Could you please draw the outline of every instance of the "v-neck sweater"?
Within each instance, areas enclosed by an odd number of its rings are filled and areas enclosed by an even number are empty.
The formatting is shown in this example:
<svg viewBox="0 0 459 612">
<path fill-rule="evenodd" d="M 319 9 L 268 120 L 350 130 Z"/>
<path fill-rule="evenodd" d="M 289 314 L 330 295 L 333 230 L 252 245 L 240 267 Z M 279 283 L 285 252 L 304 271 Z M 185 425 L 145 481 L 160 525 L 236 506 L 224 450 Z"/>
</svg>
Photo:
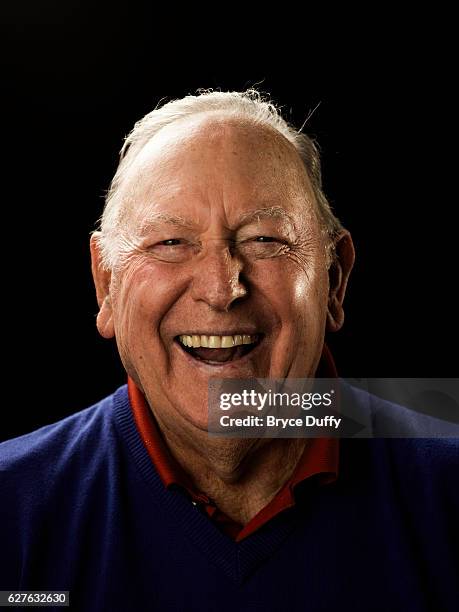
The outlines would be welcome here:
<svg viewBox="0 0 459 612">
<path fill-rule="evenodd" d="M 453 536 L 457 523 L 457 439 L 365 439 L 340 441 L 340 477 L 327 487 L 318 487 L 312 478 L 303 483 L 297 505 L 284 511 L 240 543 L 229 539 L 179 491 L 165 488 L 135 426 L 126 385 L 96 405 L 59 422 L 0 445 L 0 590 L 70 590 L 70 609 L 87 612 L 108 610 L 123 612 L 144 610 L 173 611 L 305 611 L 348 610 L 367 612 L 452 611 L 457 609 L 457 550 Z M 375 413 L 399 411 L 397 407 L 377 399 Z M 417 419 L 398 414 L 416 434 Z M 361 392 L 353 391 L 357 404 Z"/>
</svg>

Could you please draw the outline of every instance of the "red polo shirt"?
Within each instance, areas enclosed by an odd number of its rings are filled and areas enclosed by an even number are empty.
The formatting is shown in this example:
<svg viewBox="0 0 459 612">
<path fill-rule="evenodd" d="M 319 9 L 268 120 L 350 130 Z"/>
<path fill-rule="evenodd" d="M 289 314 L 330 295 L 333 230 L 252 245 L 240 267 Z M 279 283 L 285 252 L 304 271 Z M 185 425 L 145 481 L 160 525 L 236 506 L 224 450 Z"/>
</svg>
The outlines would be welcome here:
<svg viewBox="0 0 459 612">
<path fill-rule="evenodd" d="M 129 377 L 128 384 L 129 397 L 136 425 L 145 446 L 164 484 L 168 488 L 174 485 L 185 488 L 194 503 L 199 505 L 218 526 L 225 533 L 236 541 L 240 541 L 257 530 L 276 515 L 295 504 L 294 490 L 297 485 L 312 476 L 316 476 L 321 484 L 327 484 L 336 480 L 338 472 L 339 440 L 331 438 L 311 438 L 291 477 L 268 504 L 244 526 L 239 524 L 220 511 L 212 501 L 204 493 L 197 491 L 188 475 L 171 455 L 161 434 L 155 419 L 143 395 Z M 335 378 L 337 374 L 333 359 L 328 348 L 325 344 L 317 375 L 326 378 Z"/>
</svg>

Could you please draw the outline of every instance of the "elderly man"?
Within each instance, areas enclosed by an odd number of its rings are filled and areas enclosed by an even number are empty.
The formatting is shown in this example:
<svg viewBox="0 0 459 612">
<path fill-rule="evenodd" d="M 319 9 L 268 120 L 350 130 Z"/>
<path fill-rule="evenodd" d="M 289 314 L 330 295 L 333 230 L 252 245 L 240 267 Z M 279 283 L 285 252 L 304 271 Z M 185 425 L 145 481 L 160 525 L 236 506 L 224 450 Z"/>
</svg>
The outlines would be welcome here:
<svg viewBox="0 0 459 612">
<path fill-rule="evenodd" d="M 452 521 L 453 459 L 457 448 L 451 441 L 395 440 L 339 440 L 328 438 L 223 438 L 208 436 L 208 383 L 213 379 L 336 377 L 333 360 L 324 342 L 325 331 L 337 331 L 343 324 L 343 300 L 354 257 L 352 239 L 333 214 L 322 191 L 319 155 L 311 140 L 288 125 L 273 106 L 251 91 L 243 93 L 209 92 L 164 104 L 138 122 L 127 139 L 107 199 L 99 230 L 91 238 L 92 264 L 99 308 L 96 327 L 104 338 L 115 338 L 129 383 L 95 406 L 51 426 L 2 445 L 0 589 L 69 590 L 71 606 L 77 610 L 330 610 L 395 611 L 454 610 L 456 597 L 452 543 L 448 536 L 448 521 Z"/>
</svg>

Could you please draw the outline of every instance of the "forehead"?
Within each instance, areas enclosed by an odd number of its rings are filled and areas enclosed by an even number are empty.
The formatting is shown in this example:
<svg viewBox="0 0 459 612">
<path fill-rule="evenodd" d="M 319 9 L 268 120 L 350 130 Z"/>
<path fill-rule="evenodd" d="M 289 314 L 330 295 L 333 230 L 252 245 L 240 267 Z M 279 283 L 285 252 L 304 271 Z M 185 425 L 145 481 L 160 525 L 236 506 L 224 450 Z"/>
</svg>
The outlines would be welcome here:
<svg viewBox="0 0 459 612">
<path fill-rule="evenodd" d="M 279 133 L 269 126 L 261 126 L 249 121 L 221 115 L 200 115 L 177 121 L 158 132 L 144 147 L 132 164 L 122 187 L 127 216 L 131 221 L 141 222 L 152 213 L 163 212 L 189 217 L 198 222 L 219 210 L 229 219 L 262 207 L 281 207 L 289 212 L 312 207 L 313 198 L 311 186 L 301 159 L 292 144 Z"/>
</svg>

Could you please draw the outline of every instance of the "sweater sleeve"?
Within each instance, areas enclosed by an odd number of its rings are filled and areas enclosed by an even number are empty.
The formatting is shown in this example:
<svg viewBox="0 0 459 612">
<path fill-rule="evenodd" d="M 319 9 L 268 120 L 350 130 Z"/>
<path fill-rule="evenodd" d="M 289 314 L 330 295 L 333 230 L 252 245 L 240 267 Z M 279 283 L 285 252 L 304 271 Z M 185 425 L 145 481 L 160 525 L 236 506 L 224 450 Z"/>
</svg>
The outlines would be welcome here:
<svg viewBox="0 0 459 612">
<path fill-rule="evenodd" d="M 107 476 L 110 471 L 110 446 L 116 444 L 108 410 L 110 402 L 108 398 L 98 404 L 58 422 L 26 435 L 5 442 L 0 445 L 0 590 L 35 589 L 69 589 L 69 584 L 57 584 L 53 581 L 54 569 L 66 563 L 70 571 L 77 557 L 75 553 L 88 522 L 92 507 L 100 501 L 113 478 Z M 67 576 L 76 572 L 68 571 Z"/>
</svg>

